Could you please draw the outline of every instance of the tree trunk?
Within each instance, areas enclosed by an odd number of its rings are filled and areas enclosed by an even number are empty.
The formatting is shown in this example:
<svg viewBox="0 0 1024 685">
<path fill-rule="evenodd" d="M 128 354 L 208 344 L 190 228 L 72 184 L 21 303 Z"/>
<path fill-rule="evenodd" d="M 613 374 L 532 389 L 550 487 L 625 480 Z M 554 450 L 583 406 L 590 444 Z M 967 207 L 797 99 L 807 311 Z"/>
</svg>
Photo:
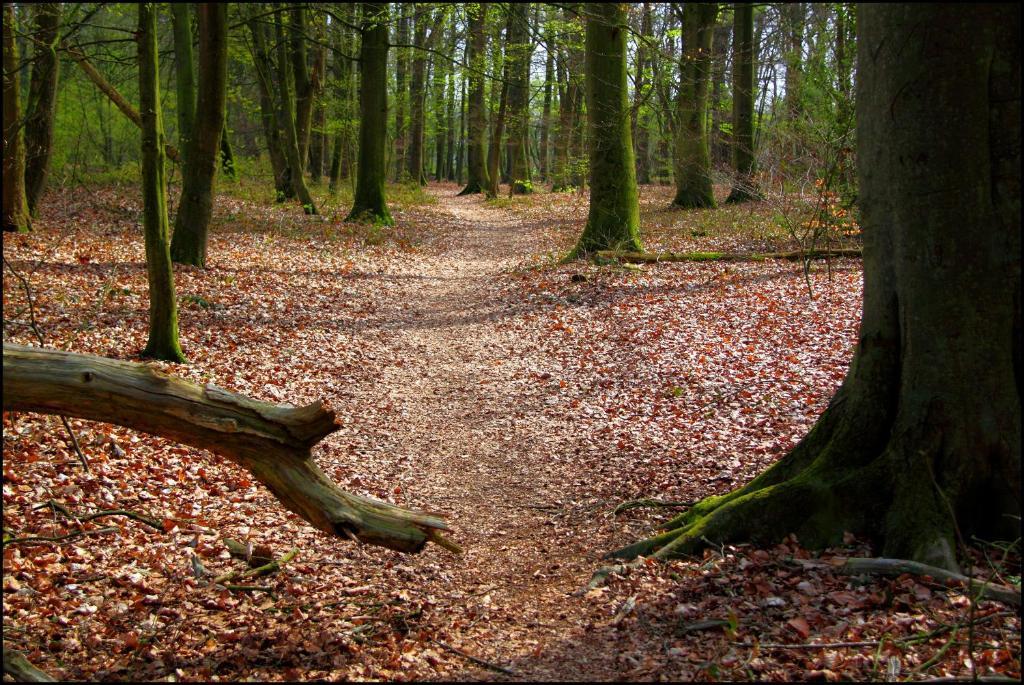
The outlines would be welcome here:
<svg viewBox="0 0 1024 685">
<path fill-rule="evenodd" d="M 182 156 L 183 163 L 187 164 L 189 148 L 196 116 L 196 78 L 193 51 L 191 9 L 190 2 L 171 3 L 172 23 L 174 42 L 175 66 L 176 105 L 178 128 L 178 146 Z"/>
<path fill-rule="evenodd" d="M 407 151 L 409 134 L 407 112 L 409 101 L 409 47 L 404 47 L 395 47 L 396 59 L 395 137 L 395 180 L 399 182 L 403 181 L 408 173 Z M 413 3 L 401 3 L 399 20 L 397 26 L 397 43 L 401 46 L 407 46 L 410 41 L 410 25 L 412 21 L 412 15 Z"/>
<path fill-rule="evenodd" d="M 549 174 L 549 138 L 552 104 L 552 94 L 554 78 L 554 55 L 555 41 L 550 28 L 546 29 L 547 47 L 547 55 L 545 65 L 545 77 L 542 115 L 538 155 L 538 172 L 541 182 L 547 182 Z"/>
<path fill-rule="evenodd" d="M 630 131 L 630 112 L 627 83 L 626 26 L 626 5 L 622 3 L 589 3 L 587 7 L 585 63 L 586 94 L 590 132 L 590 203 L 588 219 L 582 235 L 567 259 L 585 256 L 599 250 L 613 250 L 642 251 L 639 235 L 639 209 L 632 142 Z"/>
<path fill-rule="evenodd" d="M 220 143 L 221 171 L 229 180 L 235 181 L 238 179 L 237 170 L 232 147 L 228 133 L 227 120 L 225 115 L 225 123 L 221 134 Z"/>
<path fill-rule="evenodd" d="M 969 23 L 958 6 L 867 4 L 860 7 L 857 87 L 858 157 L 864 242 L 864 305 L 859 341 L 847 378 L 811 432 L 772 468 L 738 491 L 705 500 L 669 524 L 669 532 L 619 551 L 619 556 L 689 554 L 703 544 L 746 540 L 770 545 L 793 531 L 806 547 L 839 544 L 845 531 L 872 537 L 885 557 L 907 558 L 955 571 L 957 536 L 1011 540 L 1019 537 L 1021 476 L 1020 144 L 1020 5 L 974 5 Z"/>
<path fill-rule="evenodd" d="M 801 96 L 802 79 L 801 75 L 806 8 L 805 3 L 798 2 L 782 6 L 788 44 L 786 48 L 785 57 L 786 72 L 785 77 L 785 90 L 783 111 L 783 117 L 792 120 L 799 118 L 801 110 Z"/>
<path fill-rule="evenodd" d="M 488 147 L 487 168 L 487 174 L 488 186 L 485 191 L 486 197 L 491 198 L 497 197 L 501 175 L 499 167 L 500 163 L 501 141 L 504 135 L 508 96 L 508 83 L 507 79 L 502 83 L 499 108 L 493 124 L 491 139 Z M 503 71 L 507 78 L 507 68 Z M 492 88 L 496 87 L 495 83 Z"/>
<path fill-rule="evenodd" d="M 531 167 L 528 153 L 529 145 L 529 67 L 533 48 L 529 35 L 529 3 L 514 3 L 509 6 L 510 16 L 510 29 L 506 54 L 506 59 L 510 65 L 509 72 L 510 81 L 509 92 L 508 150 L 510 162 L 510 194 L 527 194 L 532 192 Z"/>
<path fill-rule="evenodd" d="M 25 172 L 26 200 L 30 215 L 35 216 L 46 185 L 52 154 L 53 133 L 56 110 L 56 98 L 60 63 L 56 51 L 59 39 L 59 30 L 61 15 L 61 3 L 39 3 L 35 8 L 34 62 L 32 67 L 25 126 L 26 163 Z"/>
<path fill-rule="evenodd" d="M 456 132 L 455 111 L 456 93 L 454 65 L 450 65 L 447 71 L 447 92 L 448 90 L 446 121 L 447 121 L 443 178 L 449 181 L 454 181 L 456 148 L 455 142 Z M 452 21 L 451 39 L 454 45 L 456 39 L 455 32 L 455 22 Z M 451 56 L 454 60 L 454 49 Z"/>
<path fill-rule="evenodd" d="M 309 149 L 309 166 L 312 184 L 319 185 L 323 172 L 326 144 L 326 102 L 324 98 L 327 52 L 325 45 L 320 45 L 316 49 L 313 64 L 311 70 L 311 97 L 313 101 L 313 112 L 311 125 Z"/>
<path fill-rule="evenodd" d="M 710 140 L 711 162 L 713 167 L 729 163 L 731 152 L 730 137 L 722 133 L 722 101 L 725 90 L 725 78 L 732 28 L 727 22 L 718 21 L 713 30 L 711 61 L 711 92 L 710 101 L 711 119 L 709 136 Z M 735 60 L 732 66 L 735 70 Z"/>
<path fill-rule="evenodd" d="M 308 31 L 305 8 L 301 5 L 289 8 L 288 41 L 288 61 L 291 65 L 293 76 L 292 80 L 295 97 L 295 126 L 298 151 L 300 162 L 300 174 L 305 172 L 309 149 L 311 124 L 314 96 L 313 87 L 307 62 L 306 35 Z"/>
<path fill-rule="evenodd" d="M 581 152 L 575 144 L 580 117 L 581 99 L 579 80 L 582 71 L 577 44 L 580 27 L 580 3 L 574 3 L 563 8 L 563 17 L 566 27 L 566 38 L 562 47 L 560 65 L 556 66 L 560 75 L 558 135 L 555 144 L 552 192 L 559 192 L 578 184 L 574 182 L 578 177 L 577 160 Z"/>
<path fill-rule="evenodd" d="M 19 59 L 17 42 L 14 37 L 15 23 L 14 4 L 4 2 L 3 9 L 3 136 L 2 227 L 5 232 L 27 232 L 32 229 L 26 194 L 25 178 L 26 156 L 21 116 L 20 97 Z"/>
<path fill-rule="evenodd" d="M 731 191 L 726 202 L 731 203 L 762 199 L 754 178 L 755 167 L 753 121 L 754 46 L 753 41 L 753 6 L 749 3 L 736 3 L 734 7 L 733 76 L 733 105 L 732 109 L 733 129 L 732 139 L 733 161 L 735 175 Z"/>
<path fill-rule="evenodd" d="M 282 202 L 294 196 L 289 176 L 288 165 L 284 150 L 275 101 L 274 68 L 267 44 L 266 31 L 264 24 L 250 16 L 248 24 L 252 37 L 252 54 L 257 76 L 256 80 L 260 96 L 261 119 L 273 173 L 277 201 Z"/>
<path fill-rule="evenodd" d="M 467 158 L 468 176 L 467 183 L 459 195 L 480 193 L 489 185 L 486 164 L 486 142 L 485 137 L 487 131 L 484 70 L 486 65 L 486 23 L 487 5 L 480 3 L 466 6 L 469 17 L 469 56 L 467 60 L 469 76 L 468 117 L 468 143 Z"/>
<path fill-rule="evenodd" d="M 349 123 L 352 113 L 350 108 L 351 100 L 350 73 L 351 67 L 349 59 L 340 55 L 350 53 L 353 46 L 349 38 L 351 29 L 335 21 L 332 25 L 338 51 L 333 55 L 332 69 L 334 85 L 332 87 L 332 99 L 338 106 L 338 115 L 342 123 L 335 132 L 330 169 L 329 192 L 336 193 L 340 179 L 348 176 L 348 170 L 344 162 L 344 154 L 349 142 Z M 348 20 L 353 21 L 353 5 L 345 5 Z"/>
<path fill-rule="evenodd" d="M 361 82 L 360 95 L 360 138 L 354 206 L 345 221 L 367 221 L 388 226 L 394 223 L 385 201 L 384 186 L 387 174 L 385 156 L 387 120 L 387 97 L 388 5 L 383 3 L 363 3 L 362 32 L 360 63 Z"/>
<path fill-rule="evenodd" d="M 159 74 L 156 29 L 156 3 L 140 3 L 138 7 L 138 50 L 140 103 L 142 128 L 141 136 L 142 174 L 144 209 L 144 235 L 149 291 L 149 337 L 143 356 L 175 362 L 185 362 L 179 343 L 175 287 L 169 245 L 169 227 L 166 203 L 164 159 L 164 137 L 160 101 Z"/>
<path fill-rule="evenodd" d="M 283 146 L 288 165 L 288 174 L 294 195 L 300 200 L 306 214 L 317 214 L 317 209 L 305 182 L 304 173 L 304 156 L 300 149 L 300 142 L 296 125 L 295 114 L 292 104 L 292 89 L 289 66 L 291 62 L 290 55 L 294 48 L 290 49 L 285 39 L 285 33 L 280 10 L 274 15 L 278 55 L 277 63 L 278 71 L 278 93 L 276 100 L 279 127 L 284 131 Z"/>
<path fill-rule="evenodd" d="M 635 150 L 637 180 L 638 184 L 650 184 L 649 136 L 648 129 L 647 100 L 649 96 L 650 85 L 647 80 L 647 69 L 648 54 L 645 41 L 652 39 L 651 3 L 643 2 L 640 35 L 637 39 L 636 56 L 637 73 L 631 124 Z"/>
<path fill-rule="evenodd" d="M 188 138 L 182 175 L 182 192 L 178 207 L 170 250 L 173 262 L 201 267 L 205 266 L 218 154 L 225 121 L 227 75 L 227 5 L 222 3 L 198 3 L 197 8 L 199 39 L 199 90 L 195 118 Z"/>
<path fill-rule="evenodd" d="M 685 3 L 683 11 L 684 48 L 680 65 L 680 78 L 675 143 L 675 171 L 676 193 L 673 204 L 682 208 L 715 207 L 712 184 L 707 119 L 707 106 L 710 70 L 710 53 L 717 8 L 716 3 Z"/>
<path fill-rule="evenodd" d="M 424 129 L 426 50 L 417 49 L 413 51 L 410 90 L 410 138 L 408 144 L 408 170 L 410 177 L 421 185 L 427 184 L 424 172 Z M 419 48 L 431 48 L 447 14 L 447 8 L 441 7 L 436 9 L 433 21 L 423 5 L 416 6 L 423 14 L 416 18 L 414 44 Z M 427 28 L 432 20 L 433 27 L 428 34 Z"/>
<path fill-rule="evenodd" d="M 27 411 L 70 416 L 111 423 L 215 452 L 249 470 L 287 508 L 323 532 L 405 552 L 418 552 L 430 540 L 452 549 L 456 547 L 438 535 L 447 526 L 436 517 L 341 491 L 314 463 L 310 449 L 339 427 L 334 413 L 319 402 L 302 407 L 270 404 L 233 393 L 209 384 L 202 386 L 158 372 L 146 365 L 69 352 L 3 344 L 3 407 L 5 411 Z"/>
</svg>

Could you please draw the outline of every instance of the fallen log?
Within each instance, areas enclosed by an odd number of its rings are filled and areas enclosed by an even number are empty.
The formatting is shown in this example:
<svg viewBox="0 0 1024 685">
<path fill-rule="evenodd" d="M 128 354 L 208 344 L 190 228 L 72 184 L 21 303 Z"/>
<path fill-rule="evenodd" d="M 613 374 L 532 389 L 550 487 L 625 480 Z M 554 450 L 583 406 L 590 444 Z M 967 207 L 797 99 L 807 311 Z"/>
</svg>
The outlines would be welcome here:
<svg viewBox="0 0 1024 685">
<path fill-rule="evenodd" d="M 830 249 L 800 250 L 779 252 L 759 253 L 692 252 L 679 253 L 675 252 L 665 252 L 653 253 L 605 250 L 596 252 L 596 257 L 603 260 L 633 263 L 682 262 L 703 261 L 763 261 L 769 259 L 779 259 L 793 261 L 842 257 L 862 257 L 861 248 L 834 248 Z"/>
<path fill-rule="evenodd" d="M 3 651 L 4 673 L 11 676 L 14 681 L 19 682 L 55 682 L 55 679 L 29 662 L 25 656 L 19 652 L 13 650 L 9 650 L 5 647 Z"/>
<path fill-rule="evenodd" d="M 283 505 L 323 532 L 405 552 L 419 552 L 429 540 L 458 553 L 459 547 L 440 535 L 447 527 L 438 516 L 409 510 L 341 490 L 313 463 L 311 448 L 338 428 L 334 412 L 318 402 L 302 407 L 270 404 L 209 385 L 201 386 L 166 374 L 150 366 L 96 356 L 3 343 L 3 410 L 63 415 L 116 424 L 217 453 L 248 469 Z"/>
</svg>

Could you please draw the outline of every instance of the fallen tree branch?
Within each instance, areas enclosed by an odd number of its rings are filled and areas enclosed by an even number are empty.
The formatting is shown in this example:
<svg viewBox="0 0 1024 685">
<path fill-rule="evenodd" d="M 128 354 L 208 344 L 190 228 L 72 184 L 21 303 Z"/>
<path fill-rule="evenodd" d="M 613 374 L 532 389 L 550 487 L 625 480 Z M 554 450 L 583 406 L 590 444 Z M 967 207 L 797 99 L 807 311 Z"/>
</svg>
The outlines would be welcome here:
<svg viewBox="0 0 1024 685">
<path fill-rule="evenodd" d="M 515 677 L 518 677 L 518 673 L 510 669 L 469 654 L 462 650 L 454 647 L 442 641 L 434 639 L 434 642 L 441 647 L 478 665 L 491 670 Z"/>
<path fill-rule="evenodd" d="M 697 261 L 763 261 L 769 259 L 779 259 L 791 261 L 798 261 L 808 259 L 821 259 L 839 257 L 862 257 L 861 248 L 835 248 L 822 250 L 803 250 L 765 253 L 688 252 L 687 253 L 667 252 L 654 253 L 606 250 L 594 253 L 599 259 L 631 263 L 690 262 Z"/>
<path fill-rule="evenodd" d="M 88 521 L 107 516 L 123 516 L 140 522 L 159 531 L 163 531 L 163 526 L 162 521 L 139 513 L 128 510 L 103 510 L 89 514 L 81 515 L 75 513 L 62 504 L 53 500 L 50 500 L 36 507 L 48 507 L 71 519 L 75 519 L 82 522 Z"/>
<path fill-rule="evenodd" d="M 9 544 L 20 544 L 40 542 L 59 542 L 81 536 L 96 535 L 112 532 L 120 532 L 119 528 L 115 526 L 111 526 L 92 530 L 78 530 L 68 534 L 57 536 L 29 536 L 18 538 L 5 538 L 2 543 L 4 547 Z"/>
<path fill-rule="evenodd" d="M 439 517 L 342 491 L 314 464 L 310 449 L 338 428 L 334 413 L 319 402 L 303 407 L 270 404 L 209 385 L 201 386 L 163 373 L 147 365 L 94 356 L 4 343 L 3 350 L 3 410 L 61 414 L 120 425 L 215 452 L 248 469 L 285 506 L 323 532 L 405 552 L 419 552 L 429 540 L 455 552 L 462 550 L 439 533 L 448 528 Z"/>
<path fill-rule="evenodd" d="M 948 583 L 952 582 L 968 584 L 972 591 L 977 592 L 981 598 L 1000 601 L 1019 608 L 1021 604 L 1021 593 L 1019 589 L 986 582 L 930 565 L 908 560 L 881 558 L 848 558 L 839 570 L 843 573 L 854 575 L 861 574 L 877 574 L 891 576 L 898 576 L 904 574 L 931 576 L 937 580 Z"/>
<path fill-rule="evenodd" d="M 614 508 L 613 515 L 617 515 L 625 511 L 636 508 L 688 508 L 693 506 L 694 502 L 670 501 L 666 501 L 650 498 L 646 498 L 623 502 Z"/>
<path fill-rule="evenodd" d="M 260 576 L 275 572 L 281 569 L 283 565 L 290 561 L 298 554 L 298 548 L 294 548 L 279 559 L 255 568 L 244 571 L 231 571 L 223 574 L 213 579 L 213 584 L 222 584 L 229 580 L 234 580 L 235 578 L 246 579 Z"/>
<path fill-rule="evenodd" d="M 25 656 L 19 652 L 3 648 L 4 673 L 10 675 L 16 682 L 56 682 L 56 679 L 31 664 Z"/>
<path fill-rule="evenodd" d="M 91 82 L 137 127 L 141 129 L 142 125 L 141 115 L 113 85 L 109 83 L 97 69 L 89 62 L 87 57 L 79 50 L 63 42 L 62 46 L 68 54 L 79 66 Z M 169 143 L 165 143 L 165 153 L 167 157 L 176 163 L 180 163 L 180 157 L 176 148 Z"/>
</svg>

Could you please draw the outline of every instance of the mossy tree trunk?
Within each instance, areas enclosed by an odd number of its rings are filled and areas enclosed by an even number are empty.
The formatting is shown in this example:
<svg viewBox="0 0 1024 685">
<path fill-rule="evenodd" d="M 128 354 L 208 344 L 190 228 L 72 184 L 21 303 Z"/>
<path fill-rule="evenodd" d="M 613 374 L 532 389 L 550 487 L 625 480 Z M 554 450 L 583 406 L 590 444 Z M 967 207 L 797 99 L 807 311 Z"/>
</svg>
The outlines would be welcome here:
<svg viewBox="0 0 1024 685">
<path fill-rule="evenodd" d="M 32 229 L 26 194 L 25 179 L 26 157 L 20 103 L 19 59 L 17 42 L 14 35 L 15 27 L 14 3 L 3 3 L 3 148 L 2 215 L 3 230 L 11 232 L 27 232 Z"/>
<path fill-rule="evenodd" d="M 394 224 L 387 206 L 384 191 L 386 176 L 387 82 L 388 20 L 388 5 L 383 3 L 364 3 L 361 32 L 360 63 L 361 84 L 360 91 L 360 123 L 358 163 L 355 194 L 353 207 L 346 221 L 366 221 L 389 226 Z"/>
<path fill-rule="evenodd" d="M 305 167 L 296 125 L 295 113 L 292 94 L 292 72 L 289 68 L 291 50 L 285 36 L 285 30 L 281 14 L 283 10 L 279 10 L 274 16 L 277 47 L 278 94 L 275 99 L 279 126 L 284 132 L 282 142 L 288 165 L 288 175 L 294 195 L 298 198 L 307 214 L 317 214 L 316 206 L 306 184 L 303 171 Z"/>
<path fill-rule="evenodd" d="M 682 208 L 714 207 L 708 132 L 708 97 L 711 67 L 711 48 L 717 9 L 717 3 L 685 3 L 683 10 L 683 50 L 680 65 L 680 81 L 677 108 L 674 161 L 676 192 L 673 204 Z"/>
<path fill-rule="evenodd" d="M 466 5 L 469 18 L 469 55 L 467 61 L 469 69 L 468 124 L 468 143 L 467 158 L 468 176 L 467 183 L 459 195 L 481 193 L 488 185 L 488 177 L 486 165 L 486 145 L 485 136 L 487 131 L 484 69 L 486 65 L 486 18 L 488 5 L 480 3 Z"/>
<path fill-rule="evenodd" d="M 753 4 L 737 2 L 734 6 L 733 59 L 732 155 L 735 175 L 730 194 L 725 202 L 731 203 L 762 199 L 754 179 L 755 166 L 753 121 L 754 112 L 753 105 L 754 101 L 753 88 L 755 71 L 753 33 Z"/>
<path fill-rule="evenodd" d="M 705 500 L 668 524 L 669 532 L 618 551 L 618 556 L 688 554 L 705 544 L 744 540 L 771 545 L 792 532 L 809 548 L 840 543 L 844 530 L 873 537 L 883 554 L 956 569 L 956 533 L 1006 540 L 1019 538 L 1021 478 L 1020 133 L 1020 6 L 974 5 L 969 23 L 956 5 L 868 4 L 859 9 L 857 133 L 864 250 L 864 307 L 857 348 L 847 378 L 814 428 L 787 456 L 743 488 Z"/>
<path fill-rule="evenodd" d="M 648 49 L 645 40 L 652 38 L 651 2 L 644 2 L 641 18 L 640 35 L 637 39 L 636 56 L 636 76 L 633 107 L 631 113 L 631 125 L 636 161 L 637 180 L 639 184 L 650 184 L 649 139 L 647 105 L 651 87 L 648 81 Z"/>
<path fill-rule="evenodd" d="M 261 120 L 273 174 L 277 201 L 281 202 L 294 196 L 289 174 L 275 102 L 274 67 L 267 43 L 267 27 L 258 19 L 252 17 L 260 12 L 260 5 L 254 5 L 250 10 L 251 14 L 247 22 L 252 38 L 252 53 L 260 99 Z"/>
<path fill-rule="evenodd" d="M 47 181 L 52 153 L 53 136 L 60 62 L 56 51 L 59 40 L 61 9 L 60 3 L 40 3 L 34 7 L 35 32 L 33 37 L 34 53 L 25 125 L 25 137 L 26 157 L 25 180 L 27 205 L 31 215 L 36 215 Z"/>
<path fill-rule="evenodd" d="M 187 163 L 190 142 L 195 121 L 196 109 L 196 78 L 193 48 L 192 19 L 191 2 L 171 3 L 172 27 L 174 42 L 175 67 L 176 108 L 178 127 L 178 145 L 183 163 Z"/>
<path fill-rule="evenodd" d="M 199 63 L 198 96 L 194 120 L 186 144 L 182 177 L 182 188 L 170 250 L 173 262 L 205 267 L 218 154 L 225 120 L 227 73 L 227 5 L 222 3 L 198 3 Z"/>
<path fill-rule="evenodd" d="M 143 356 L 175 362 L 186 361 L 179 344 L 175 287 L 169 245 L 169 226 L 166 202 L 166 187 L 164 163 L 164 137 L 160 103 L 159 70 L 157 51 L 156 20 L 157 9 L 155 3 L 140 3 L 138 7 L 138 51 L 141 130 L 142 176 L 144 208 L 144 237 L 149 289 L 149 337 Z"/>
<path fill-rule="evenodd" d="M 590 205 L 587 223 L 576 246 L 567 258 L 586 256 L 599 250 L 642 250 L 639 234 L 639 210 L 628 95 L 626 42 L 627 28 L 627 5 L 623 3 L 587 3 L 586 8 L 585 78 L 590 140 Z"/>
</svg>

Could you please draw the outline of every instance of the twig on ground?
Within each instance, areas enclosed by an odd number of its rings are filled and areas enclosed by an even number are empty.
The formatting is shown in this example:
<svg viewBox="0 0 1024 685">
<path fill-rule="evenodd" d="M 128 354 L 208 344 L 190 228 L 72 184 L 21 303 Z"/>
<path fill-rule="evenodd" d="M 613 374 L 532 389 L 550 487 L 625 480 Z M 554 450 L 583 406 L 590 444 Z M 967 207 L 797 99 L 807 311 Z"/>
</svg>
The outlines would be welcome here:
<svg viewBox="0 0 1024 685">
<path fill-rule="evenodd" d="M 283 565 L 293 559 L 298 554 L 298 548 L 294 548 L 279 559 L 262 566 L 244 571 L 245 572 L 236 570 L 225 573 L 213 579 L 213 584 L 224 584 L 227 580 L 242 579 L 246 579 L 268 574 L 275 572 L 281 569 Z"/>
<path fill-rule="evenodd" d="M 41 505 L 37 505 L 37 508 L 47 506 L 68 518 L 84 522 L 107 516 L 123 516 L 140 522 L 159 531 L 163 530 L 162 521 L 130 510 L 104 510 L 82 515 L 77 514 L 69 509 L 65 506 L 53 500 L 51 500 Z"/>
<path fill-rule="evenodd" d="M 438 640 L 434 640 L 435 644 L 483 667 L 514 677 L 518 677 L 518 673 L 510 669 L 469 654 L 442 641 Z"/>
<path fill-rule="evenodd" d="M 42 543 L 47 542 L 55 543 L 81 536 L 96 535 L 112 532 L 120 532 L 119 528 L 115 526 L 110 526 L 102 528 L 88 531 L 82 530 L 59 536 L 29 536 L 25 537 L 4 539 L 2 544 L 5 546 L 11 544 Z"/>
<path fill-rule="evenodd" d="M 672 501 L 666 501 L 650 498 L 646 498 L 623 502 L 614 508 L 613 514 L 617 515 L 625 511 L 636 508 L 688 508 L 693 506 L 694 502 Z"/>
</svg>

